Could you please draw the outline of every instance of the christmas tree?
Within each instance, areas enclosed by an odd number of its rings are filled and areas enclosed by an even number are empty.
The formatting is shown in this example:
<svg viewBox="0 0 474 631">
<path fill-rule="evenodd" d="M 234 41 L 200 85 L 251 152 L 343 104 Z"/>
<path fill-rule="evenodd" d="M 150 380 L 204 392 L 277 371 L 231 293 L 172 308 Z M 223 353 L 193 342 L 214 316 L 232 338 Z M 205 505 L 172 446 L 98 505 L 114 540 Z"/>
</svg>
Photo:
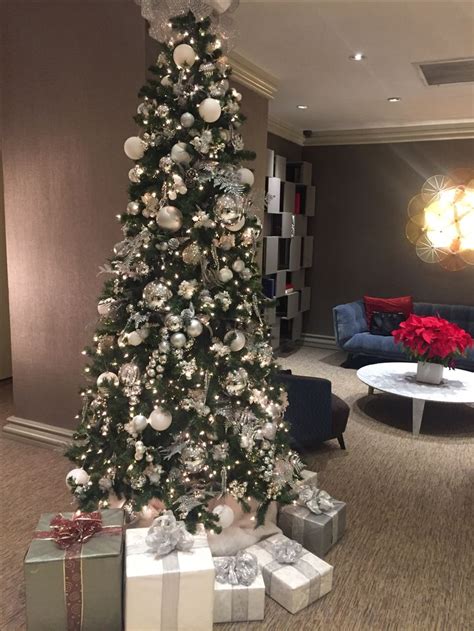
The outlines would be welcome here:
<svg viewBox="0 0 474 631">
<path fill-rule="evenodd" d="M 244 118 L 240 112 L 241 94 L 229 85 L 230 66 L 223 54 L 228 38 L 222 8 L 213 11 L 208 3 L 188 1 L 175 17 L 152 16 L 151 25 L 165 43 L 151 72 L 152 77 L 138 94 L 141 99 L 135 119 L 142 131 L 125 142 L 125 154 L 135 162 L 129 173 L 129 204 L 120 219 L 124 236 L 104 270 L 110 275 L 98 304 L 99 319 L 92 346 L 86 349 L 88 386 L 82 391 L 83 406 L 77 431 L 68 455 L 77 467 L 66 478 L 81 510 L 108 506 L 111 493 L 122 499 L 133 512 L 157 500 L 194 530 L 198 522 L 217 531 L 233 522 L 233 512 L 225 503 L 228 496 L 239 502 L 244 511 L 249 511 L 251 498 L 258 503 L 255 524 L 261 524 L 271 501 L 288 502 L 301 465 L 298 456 L 288 448 L 288 429 L 283 420 L 287 395 L 278 383 L 268 327 L 262 316 L 264 301 L 256 255 L 261 223 L 252 213 L 254 173 L 240 165 L 254 155 L 244 150 L 240 128 Z"/>
</svg>

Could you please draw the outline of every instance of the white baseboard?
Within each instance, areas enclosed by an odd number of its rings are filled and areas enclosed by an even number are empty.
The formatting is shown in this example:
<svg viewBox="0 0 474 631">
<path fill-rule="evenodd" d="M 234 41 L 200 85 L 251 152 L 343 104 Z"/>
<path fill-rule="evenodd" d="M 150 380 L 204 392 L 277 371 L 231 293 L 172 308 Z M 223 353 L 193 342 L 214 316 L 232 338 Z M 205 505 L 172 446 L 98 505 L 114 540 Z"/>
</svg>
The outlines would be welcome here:
<svg viewBox="0 0 474 631">
<path fill-rule="evenodd" d="M 334 336 L 329 336 L 314 334 L 304 333 L 301 338 L 304 346 L 321 348 L 331 350 L 339 350 Z"/>
<path fill-rule="evenodd" d="M 57 449 L 62 451 L 72 443 L 73 430 L 62 428 L 39 422 L 14 416 L 7 417 L 7 422 L 3 428 L 3 435 L 8 438 L 44 447 Z"/>
</svg>

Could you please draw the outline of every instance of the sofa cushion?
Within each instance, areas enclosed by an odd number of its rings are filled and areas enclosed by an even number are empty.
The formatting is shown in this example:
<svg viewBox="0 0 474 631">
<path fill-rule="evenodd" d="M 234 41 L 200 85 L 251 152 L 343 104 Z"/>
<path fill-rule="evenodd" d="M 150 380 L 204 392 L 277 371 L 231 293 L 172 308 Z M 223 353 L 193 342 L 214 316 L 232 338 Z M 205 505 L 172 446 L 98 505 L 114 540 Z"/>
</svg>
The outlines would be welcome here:
<svg viewBox="0 0 474 631">
<path fill-rule="evenodd" d="M 404 314 L 406 319 L 413 311 L 413 300 L 411 296 L 406 296 L 395 298 L 380 298 L 368 296 L 364 296 L 364 303 L 366 314 L 366 320 L 370 329 L 373 313 L 377 311 L 382 312 L 396 313 L 401 312 Z"/>
<path fill-rule="evenodd" d="M 344 350 L 353 353 L 359 352 L 376 356 L 379 352 L 392 354 L 397 357 L 404 355 L 401 347 L 392 336 L 374 336 L 368 332 L 355 334 L 348 342 L 344 343 Z"/>
<path fill-rule="evenodd" d="M 338 436 L 342 434 L 345 431 L 349 414 L 350 409 L 347 403 L 334 394 L 331 394 L 332 427 L 333 435 Z"/>
</svg>

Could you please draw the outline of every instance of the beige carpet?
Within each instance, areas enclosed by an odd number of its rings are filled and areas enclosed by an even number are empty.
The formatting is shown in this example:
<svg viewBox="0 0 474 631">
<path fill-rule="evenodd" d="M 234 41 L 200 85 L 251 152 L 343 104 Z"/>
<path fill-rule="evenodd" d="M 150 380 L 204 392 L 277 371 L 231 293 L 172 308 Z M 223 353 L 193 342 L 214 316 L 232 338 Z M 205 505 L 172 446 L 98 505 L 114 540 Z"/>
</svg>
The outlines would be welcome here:
<svg viewBox="0 0 474 631">
<path fill-rule="evenodd" d="M 332 631 L 466 631 L 474 629 L 473 582 L 474 555 L 473 524 L 474 409 L 466 406 L 427 405 L 420 438 L 411 437 L 410 405 L 408 401 L 380 394 L 368 398 L 366 388 L 356 379 L 355 371 L 339 368 L 342 356 L 317 349 L 304 349 L 281 362 L 296 373 L 328 377 L 332 382 L 334 391 L 351 405 L 351 414 L 346 435 L 347 451 L 341 451 L 335 440 L 305 458 L 310 468 L 319 471 L 322 487 L 348 504 L 348 528 L 344 537 L 325 558 L 335 566 L 333 591 L 323 599 L 296 615 L 291 615 L 267 597 L 265 621 L 258 623 L 219 625 L 222 631 L 315 631 L 321 629 Z M 3 439 L 1 447 L 1 526 L 2 614 L 0 625 L 1 631 L 18 631 L 25 628 L 22 559 L 39 513 L 69 509 L 69 498 L 63 481 L 69 466 L 59 453 Z M 11 411 L 10 385 L 0 383 L 0 419 L 5 418 Z"/>
</svg>

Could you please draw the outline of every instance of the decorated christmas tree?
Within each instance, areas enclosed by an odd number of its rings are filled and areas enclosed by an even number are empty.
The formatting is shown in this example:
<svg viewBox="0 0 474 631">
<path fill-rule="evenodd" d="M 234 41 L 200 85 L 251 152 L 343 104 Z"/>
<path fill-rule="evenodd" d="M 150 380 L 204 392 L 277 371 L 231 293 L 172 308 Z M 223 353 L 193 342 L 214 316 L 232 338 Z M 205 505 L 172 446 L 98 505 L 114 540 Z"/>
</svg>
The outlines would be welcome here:
<svg viewBox="0 0 474 631">
<path fill-rule="evenodd" d="M 244 119 L 240 111 L 241 94 L 228 83 L 231 69 L 224 54 L 229 43 L 228 13 L 238 2 L 173 1 L 168 3 L 143 0 L 141 9 L 151 24 L 151 34 L 164 43 L 149 80 L 139 93 L 141 100 L 135 120 L 141 132 L 125 141 L 125 154 L 135 162 L 129 173 L 129 204 L 120 218 L 123 235 L 104 271 L 110 275 L 98 304 L 99 319 L 92 345 L 86 349 L 88 385 L 82 391 L 83 405 L 78 428 L 68 455 L 76 467 L 68 476 L 68 482 L 81 510 L 109 506 L 110 495 L 123 499 L 128 510 L 137 511 L 151 502 L 169 509 L 193 531 L 199 522 L 218 531 L 233 523 L 233 512 L 225 500 L 232 497 L 248 512 L 251 501 L 258 506 L 255 523 L 261 524 L 271 501 L 290 502 L 292 485 L 300 470 L 299 457 L 288 448 L 288 430 L 283 420 L 287 396 L 277 380 L 277 367 L 271 350 L 269 329 L 263 318 L 264 299 L 256 256 L 261 223 L 252 212 L 254 175 L 241 162 L 254 157 L 244 149 L 240 128 Z"/>
</svg>

